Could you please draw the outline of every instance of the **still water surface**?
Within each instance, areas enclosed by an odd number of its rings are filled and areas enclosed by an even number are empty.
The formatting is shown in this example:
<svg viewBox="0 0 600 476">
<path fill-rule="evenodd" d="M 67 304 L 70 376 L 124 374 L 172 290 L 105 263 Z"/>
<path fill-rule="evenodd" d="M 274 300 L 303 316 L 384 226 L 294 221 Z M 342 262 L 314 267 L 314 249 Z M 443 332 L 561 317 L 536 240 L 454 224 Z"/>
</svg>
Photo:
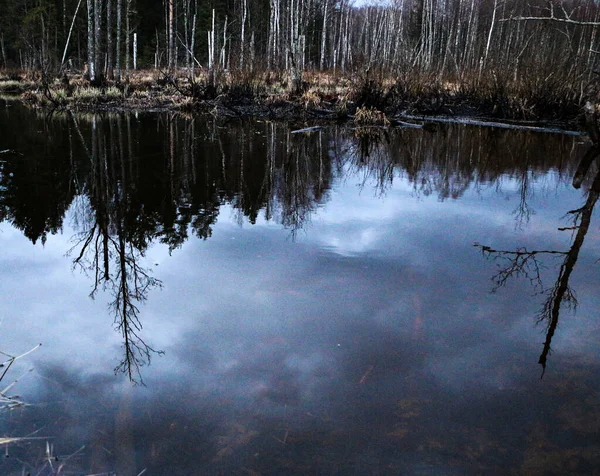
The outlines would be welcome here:
<svg viewBox="0 0 600 476">
<path fill-rule="evenodd" d="M 430 132 L 419 129 L 365 132 L 332 128 L 311 134 L 290 134 L 292 128 L 267 122 L 223 123 L 159 114 L 44 117 L 7 102 L 0 114 L 0 351 L 16 356 L 44 344 L 12 365 L 0 383 L 2 389 L 19 379 L 0 403 L 0 439 L 5 455 L 0 464 L 1 474 L 108 474 L 129 475 L 244 474 L 592 474 L 600 469 L 600 302 L 597 290 L 600 250 L 596 204 L 600 187 L 594 162 L 577 190 L 571 180 L 589 147 L 582 137 L 445 124 Z"/>
</svg>

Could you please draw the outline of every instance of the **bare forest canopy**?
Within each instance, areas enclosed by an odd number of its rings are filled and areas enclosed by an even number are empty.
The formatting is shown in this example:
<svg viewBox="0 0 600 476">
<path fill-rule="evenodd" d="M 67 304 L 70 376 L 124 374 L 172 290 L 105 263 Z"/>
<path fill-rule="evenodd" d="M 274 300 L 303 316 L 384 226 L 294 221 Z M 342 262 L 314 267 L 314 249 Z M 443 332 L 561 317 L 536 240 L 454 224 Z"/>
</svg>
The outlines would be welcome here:
<svg viewBox="0 0 600 476">
<path fill-rule="evenodd" d="M 395 75 L 425 74 L 451 80 L 480 79 L 483 74 L 501 81 L 544 81 L 551 85 L 567 81 L 579 86 L 580 95 L 593 80 L 599 53 L 600 4 L 594 0 L 411 0 L 392 0 L 371 5 L 343 0 L 0 0 L 0 67 L 57 71 L 63 66 L 80 69 L 89 64 L 89 75 L 119 79 L 122 70 L 154 67 L 164 69 L 182 68 L 265 69 L 322 69 L 342 71 L 369 68 Z"/>
</svg>

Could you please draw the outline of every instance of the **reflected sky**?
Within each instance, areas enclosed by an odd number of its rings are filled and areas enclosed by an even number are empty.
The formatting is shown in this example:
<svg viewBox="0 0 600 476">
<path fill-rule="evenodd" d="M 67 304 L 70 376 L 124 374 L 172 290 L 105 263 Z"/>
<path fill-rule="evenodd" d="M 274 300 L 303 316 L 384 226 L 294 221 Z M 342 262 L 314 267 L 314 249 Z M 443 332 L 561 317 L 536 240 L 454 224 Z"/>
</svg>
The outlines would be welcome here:
<svg viewBox="0 0 600 476">
<path fill-rule="evenodd" d="M 222 203 L 209 239 L 190 238 L 174 250 L 156 241 L 148 247 L 142 261 L 164 285 L 153 289 L 140 307 L 144 339 L 155 349 L 165 350 L 142 369 L 145 386 L 132 386 L 122 374 L 113 374 L 123 346 L 106 305 L 112 298 L 102 291 L 90 300 L 91 280 L 74 268 L 66 255 L 77 229 L 73 204 L 66 214 L 61 231 L 34 245 L 6 221 L 0 224 L 0 294 L 2 305 L 0 349 L 15 355 L 42 341 L 43 346 L 10 369 L 12 379 L 33 368 L 18 384 L 18 393 L 30 406 L 1 416 L 1 436 L 49 436 L 57 462 L 77 475 L 111 470 L 127 476 L 147 469 L 149 474 L 446 474 L 524 472 L 531 474 L 559 474 L 569 467 L 583 474 L 600 463 L 599 337 L 597 281 L 599 252 L 596 213 L 571 280 L 580 304 L 576 312 L 563 312 L 544 379 L 538 362 L 546 328 L 534 320 L 544 296 L 536 296 L 526 281 L 517 279 L 491 294 L 497 263 L 484 257 L 474 242 L 502 249 L 518 248 L 569 249 L 571 232 L 557 230 L 566 224 L 565 213 L 582 205 L 586 192 L 574 190 L 557 170 L 538 171 L 530 183 L 528 205 L 535 213 L 520 227 L 513 213 L 520 200 L 520 181 L 509 174 L 468 186 L 457 200 L 422 194 L 401 169 L 383 193 L 377 182 L 348 165 L 332 182 L 327 197 L 311 210 L 309 222 L 296 233 L 259 213 L 253 225 L 232 203 Z M 3 473 L 47 467 L 45 439 L 6 445 L 11 457 L 2 460 Z M 549 258 L 542 278 L 552 284 L 558 263 Z M 570 159 L 577 163 L 578 148 Z"/>
</svg>

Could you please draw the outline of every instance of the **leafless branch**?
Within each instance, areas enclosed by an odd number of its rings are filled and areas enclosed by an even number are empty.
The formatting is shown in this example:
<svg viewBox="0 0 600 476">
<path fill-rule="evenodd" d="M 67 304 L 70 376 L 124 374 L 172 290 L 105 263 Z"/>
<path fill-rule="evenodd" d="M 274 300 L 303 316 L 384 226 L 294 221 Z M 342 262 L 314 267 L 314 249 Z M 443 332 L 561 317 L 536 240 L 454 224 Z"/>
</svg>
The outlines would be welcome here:
<svg viewBox="0 0 600 476">
<path fill-rule="evenodd" d="M 559 23 L 563 23 L 582 26 L 600 26 L 600 22 L 592 21 L 581 21 L 575 20 L 568 18 L 560 18 L 553 16 L 548 17 L 526 16 L 518 16 L 516 17 L 505 18 L 497 20 L 500 22 L 513 21 L 547 21 Z"/>
</svg>

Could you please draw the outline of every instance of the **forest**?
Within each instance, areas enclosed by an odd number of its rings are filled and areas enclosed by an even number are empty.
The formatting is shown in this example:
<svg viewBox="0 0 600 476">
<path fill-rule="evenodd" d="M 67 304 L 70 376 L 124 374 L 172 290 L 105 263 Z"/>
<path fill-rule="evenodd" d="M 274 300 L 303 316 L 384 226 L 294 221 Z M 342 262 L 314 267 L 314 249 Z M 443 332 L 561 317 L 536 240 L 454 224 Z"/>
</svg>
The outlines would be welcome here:
<svg viewBox="0 0 600 476">
<path fill-rule="evenodd" d="M 65 71 L 83 72 L 86 79 L 96 86 L 127 77 L 135 70 L 150 69 L 170 78 L 176 73 L 195 81 L 198 75 L 207 74 L 211 81 L 248 83 L 260 76 L 264 83 L 273 79 L 264 72 L 287 73 L 291 91 L 305 94 L 310 86 L 310 73 L 318 72 L 333 77 L 378 79 L 382 95 L 411 96 L 413 103 L 433 90 L 438 94 L 468 94 L 484 97 L 509 117 L 515 108 L 524 117 L 531 108 L 572 113 L 589 100 L 596 104 L 599 44 L 600 5 L 593 0 L 396 0 L 366 3 L 347 0 L 184 0 L 0 0 L 0 64 L 5 70 L 36 71 L 52 76 Z M 198 97 L 197 91 L 190 89 L 189 96 Z M 337 95 L 334 87 L 328 95 Z M 311 102 L 319 103 L 324 95 Z"/>
</svg>

